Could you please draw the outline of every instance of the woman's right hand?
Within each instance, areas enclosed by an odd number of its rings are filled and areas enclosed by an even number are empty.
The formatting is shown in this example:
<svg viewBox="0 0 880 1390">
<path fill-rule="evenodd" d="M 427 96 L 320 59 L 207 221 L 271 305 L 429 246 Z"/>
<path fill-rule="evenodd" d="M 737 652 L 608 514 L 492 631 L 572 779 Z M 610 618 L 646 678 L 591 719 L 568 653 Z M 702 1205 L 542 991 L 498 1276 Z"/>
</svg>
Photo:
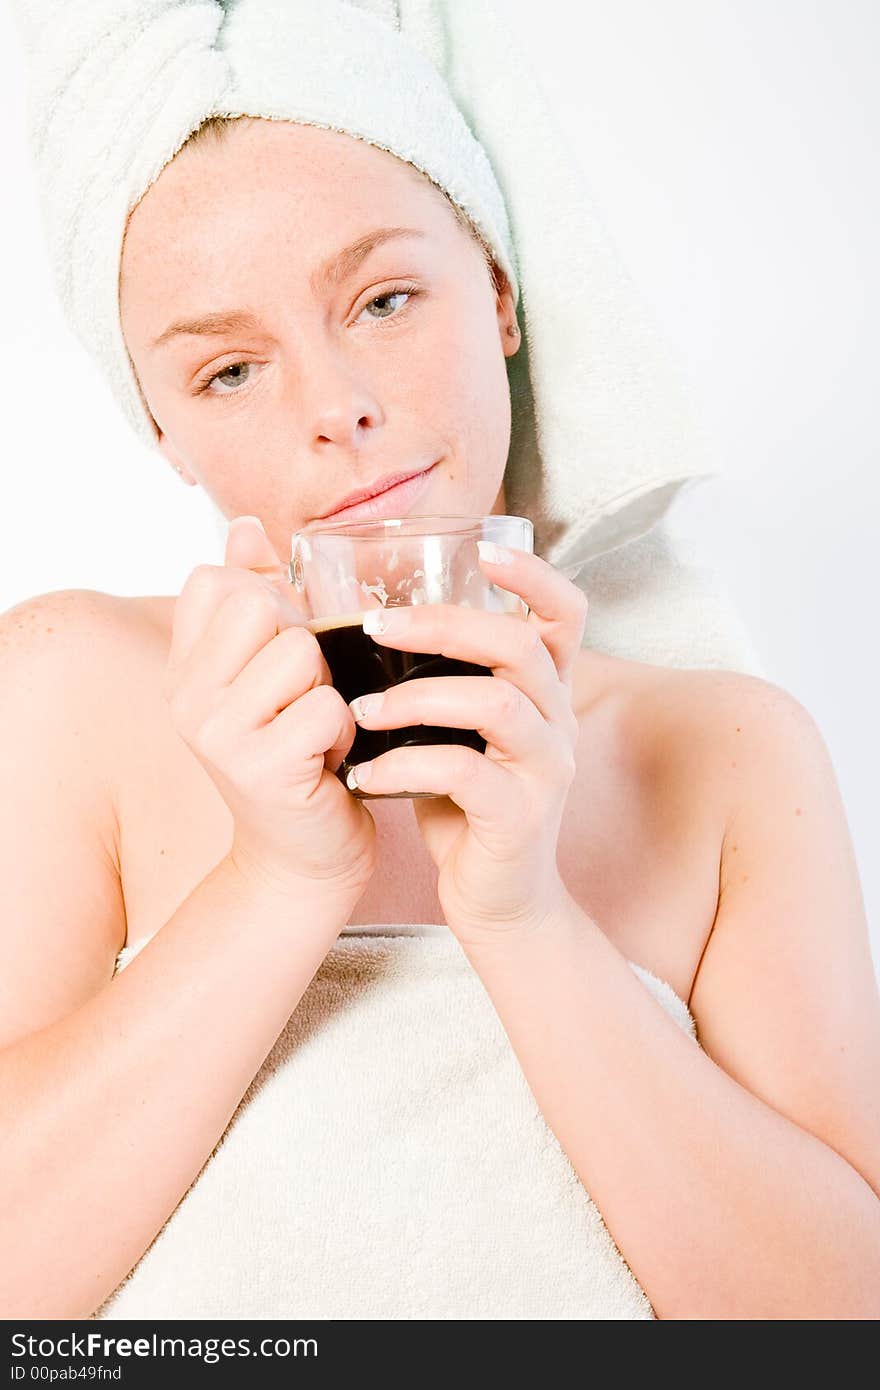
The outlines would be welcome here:
<svg viewBox="0 0 880 1390">
<path fill-rule="evenodd" d="M 252 519 L 230 526 L 223 566 L 200 565 L 189 575 L 177 600 L 164 689 L 174 727 L 216 785 L 234 818 L 231 858 L 244 877 L 289 896 L 310 887 L 358 900 L 375 868 L 376 826 L 364 803 L 351 795 L 335 774 L 357 731 L 350 709 L 334 686 L 316 638 L 285 596 L 286 574 L 264 530 Z"/>
</svg>

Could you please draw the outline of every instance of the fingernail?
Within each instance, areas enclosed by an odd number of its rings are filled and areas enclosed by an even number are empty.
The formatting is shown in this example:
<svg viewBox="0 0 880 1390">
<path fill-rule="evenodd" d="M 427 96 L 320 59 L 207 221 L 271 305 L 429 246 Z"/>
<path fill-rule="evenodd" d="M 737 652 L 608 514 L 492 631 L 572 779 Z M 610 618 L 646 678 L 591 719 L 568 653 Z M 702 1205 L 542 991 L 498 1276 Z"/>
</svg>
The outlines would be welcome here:
<svg viewBox="0 0 880 1390">
<path fill-rule="evenodd" d="M 349 790 L 353 791 L 359 788 L 363 788 L 365 784 L 369 779 L 372 766 L 372 761 L 361 763 L 350 767 L 346 775 L 346 784 Z"/>
<path fill-rule="evenodd" d="M 480 558 L 491 563 L 502 564 L 508 564 L 513 562 L 514 556 L 512 552 L 499 546 L 493 542 L 485 540 L 477 540 L 477 546 Z"/>
<path fill-rule="evenodd" d="M 364 612 L 362 620 L 362 630 L 369 635 L 381 634 L 402 630 L 408 619 L 408 610 L 404 607 L 392 610 L 378 609 L 372 609 Z"/>
<path fill-rule="evenodd" d="M 355 720 L 359 721 L 366 716 L 377 712 L 384 701 L 384 693 L 378 692 L 357 697 L 348 704 Z"/>
<path fill-rule="evenodd" d="M 265 529 L 257 516 L 245 515 L 234 517 L 229 523 L 229 527 L 230 529 L 237 524 L 244 521 L 252 521 L 265 533 Z"/>
</svg>

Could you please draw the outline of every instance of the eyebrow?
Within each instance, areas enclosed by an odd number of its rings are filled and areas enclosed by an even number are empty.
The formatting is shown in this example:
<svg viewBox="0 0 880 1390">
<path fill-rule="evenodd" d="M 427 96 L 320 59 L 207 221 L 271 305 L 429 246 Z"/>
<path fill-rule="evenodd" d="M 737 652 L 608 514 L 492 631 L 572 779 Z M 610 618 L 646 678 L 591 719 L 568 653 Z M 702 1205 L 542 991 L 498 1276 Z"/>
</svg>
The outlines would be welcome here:
<svg viewBox="0 0 880 1390">
<path fill-rule="evenodd" d="M 337 252 L 314 271 L 309 280 L 311 290 L 317 296 L 339 284 L 352 275 L 377 247 L 393 239 L 408 237 L 423 237 L 427 234 L 421 229 L 401 227 L 381 227 L 370 231 Z M 178 335 L 211 336 L 256 330 L 260 326 L 256 315 L 246 310 L 216 311 L 196 318 L 173 321 L 154 341 L 151 346 L 156 349 Z"/>
</svg>

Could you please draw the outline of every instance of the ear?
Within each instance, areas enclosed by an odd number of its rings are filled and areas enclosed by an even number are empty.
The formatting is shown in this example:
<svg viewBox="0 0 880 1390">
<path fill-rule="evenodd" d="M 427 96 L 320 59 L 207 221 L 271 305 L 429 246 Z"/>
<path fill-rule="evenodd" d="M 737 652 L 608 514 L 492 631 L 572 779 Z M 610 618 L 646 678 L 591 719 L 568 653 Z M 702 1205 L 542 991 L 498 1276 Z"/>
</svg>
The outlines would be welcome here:
<svg viewBox="0 0 880 1390">
<path fill-rule="evenodd" d="M 501 268 L 493 262 L 491 272 L 496 294 L 496 308 L 499 332 L 504 355 L 509 357 L 515 355 L 520 345 L 521 335 L 518 331 L 514 336 L 508 331 L 512 326 L 518 327 L 513 294 L 506 276 Z"/>
<path fill-rule="evenodd" d="M 191 486 L 198 484 L 186 468 L 177 452 L 166 435 L 159 428 L 158 433 L 158 446 L 159 450 L 167 460 L 182 481 Z"/>
</svg>

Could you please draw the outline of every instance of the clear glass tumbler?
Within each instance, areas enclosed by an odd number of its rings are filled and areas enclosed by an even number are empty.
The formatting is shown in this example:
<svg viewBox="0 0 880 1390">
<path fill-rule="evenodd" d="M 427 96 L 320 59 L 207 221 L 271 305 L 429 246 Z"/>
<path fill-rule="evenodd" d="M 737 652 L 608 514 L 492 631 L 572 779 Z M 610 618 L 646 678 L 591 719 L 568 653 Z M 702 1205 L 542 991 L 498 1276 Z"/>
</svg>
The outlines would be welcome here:
<svg viewBox="0 0 880 1390">
<path fill-rule="evenodd" d="M 527 619 L 529 610 L 523 599 L 494 585 L 480 567 L 477 540 L 490 540 L 503 547 L 533 552 L 534 532 L 530 519 L 509 515 L 479 516 L 411 516 L 399 519 L 372 520 L 339 525 L 314 523 L 293 534 L 289 572 L 296 603 L 319 642 L 334 684 L 347 702 L 362 694 L 384 690 L 406 680 L 445 675 L 494 675 L 490 667 L 433 653 L 408 652 L 384 645 L 362 631 L 364 611 L 415 604 L 454 604 Z M 353 744 L 336 775 L 344 782 L 350 767 L 397 747 L 440 744 L 465 744 L 483 753 L 487 744 L 477 731 L 430 725 L 418 725 L 381 731 L 358 728 Z M 374 796 L 358 788 L 353 794 L 364 799 L 431 797 L 436 793 L 409 791 Z"/>
</svg>

